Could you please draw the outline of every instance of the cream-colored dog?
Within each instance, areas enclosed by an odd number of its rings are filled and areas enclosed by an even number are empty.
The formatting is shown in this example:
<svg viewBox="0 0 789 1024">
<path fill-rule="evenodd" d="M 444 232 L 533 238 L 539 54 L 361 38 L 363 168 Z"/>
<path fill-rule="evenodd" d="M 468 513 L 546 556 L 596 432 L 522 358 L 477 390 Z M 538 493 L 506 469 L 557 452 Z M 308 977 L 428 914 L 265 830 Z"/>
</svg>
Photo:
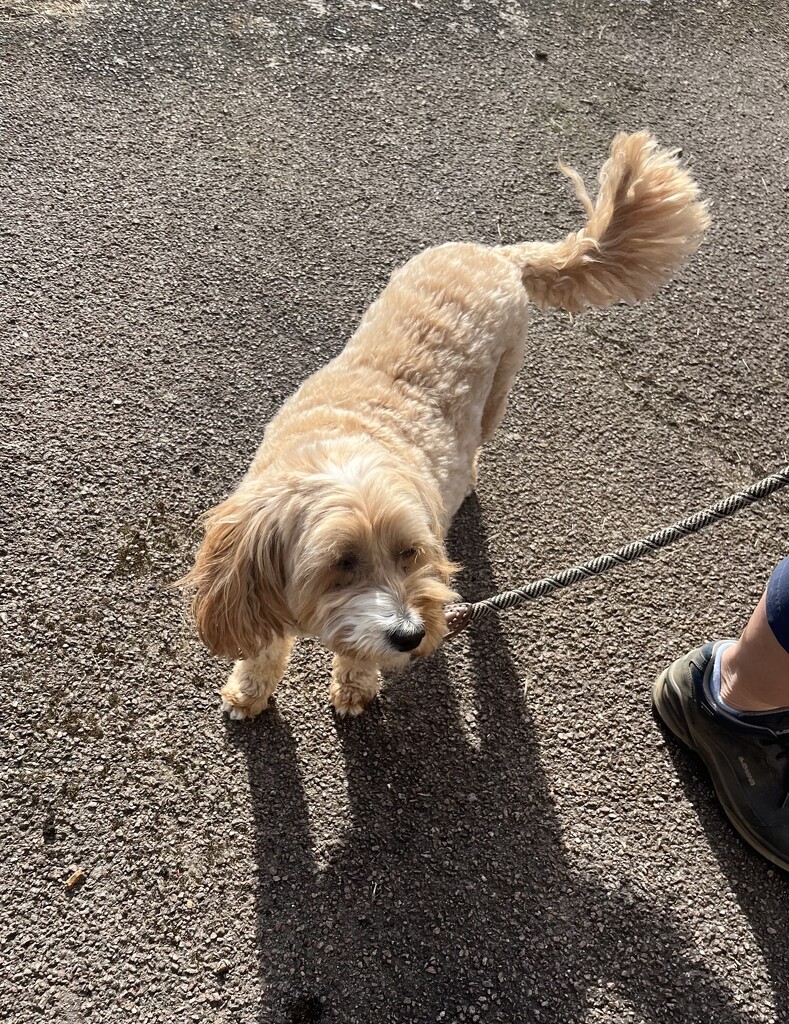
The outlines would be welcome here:
<svg viewBox="0 0 789 1024">
<path fill-rule="evenodd" d="M 223 706 L 236 719 L 261 713 L 284 673 L 294 635 L 316 635 L 335 654 L 329 696 L 339 714 L 358 714 L 378 692 L 380 667 L 404 667 L 412 656 L 432 653 L 446 634 L 443 604 L 455 597 L 448 584 L 454 568 L 444 552 L 444 530 L 474 484 L 477 450 L 499 427 L 524 352 L 529 302 L 573 310 L 648 297 L 697 247 L 710 219 L 695 184 L 674 153 L 662 150 L 648 133 L 616 136 L 600 176 L 600 194 L 593 206 L 577 173 L 565 168 L 588 215 L 587 226 L 558 243 L 532 243 L 495 247 L 457 243 L 428 249 L 397 270 L 341 354 L 307 380 L 270 422 L 252 465 L 235 492 L 205 517 L 206 536 L 185 582 L 193 594 L 193 609 L 200 638 L 218 655 L 239 658 L 222 692 Z"/>
</svg>

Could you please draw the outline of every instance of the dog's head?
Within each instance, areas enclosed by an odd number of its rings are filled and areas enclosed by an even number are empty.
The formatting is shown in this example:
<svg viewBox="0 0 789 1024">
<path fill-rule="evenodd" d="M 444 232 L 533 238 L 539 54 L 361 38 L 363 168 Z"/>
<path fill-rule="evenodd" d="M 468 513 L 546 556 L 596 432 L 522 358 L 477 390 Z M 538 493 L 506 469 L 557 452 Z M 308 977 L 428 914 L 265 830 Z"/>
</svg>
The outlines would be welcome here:
<svg viewBox="0 0 789 1024">
<path fill-rule="evenodd" d="M 386 666 L 403 665 L 412 654 L 427 655 L 437 647 L 446 633 L 443 605 L 456 597 L 447 584 L 455 567 L 446 559 L 443 542 L 443 508 L 436 488 L 420 471 L 365 443 L 348 440 L 312 448 L 250 480 L 206 517 L 206 535 L 193 568 L 184 581 L 193 593 L 193 609 L 200 637 L 213 652 L 230 657 L 251 656 L 275 636 L 297 633 L 318 636 L 330 650 Z"/>
</svg>

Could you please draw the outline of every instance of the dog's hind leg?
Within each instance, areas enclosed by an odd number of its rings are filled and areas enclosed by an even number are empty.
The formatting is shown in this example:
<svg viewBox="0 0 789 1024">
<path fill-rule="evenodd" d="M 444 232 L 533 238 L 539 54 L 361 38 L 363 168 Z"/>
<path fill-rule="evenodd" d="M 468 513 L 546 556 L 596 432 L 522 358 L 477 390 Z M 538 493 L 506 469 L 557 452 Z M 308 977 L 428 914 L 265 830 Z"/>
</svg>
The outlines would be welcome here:
<svg viewBox="0 0 789 1024">
<path fill-rule="evenodd" d="M 228 712 L 232 719 L 253 718 L 266 708 L 269 700 L 285 671 L 292 647 L 293 637 L 276 637 L 270 644 L 260 650 L 254 657 L 236 661 L 232 673 L 220 693 L 222 700 L 222 710 Z"/>
<path fill-rule="evenodd" d="M 334 656 L 332 677 L 329 689 L 329 700 L 340 716 L 358 716 L 367 704 L 376 697 L 379 687 L 379 675 L 377 666 L 373 663 L 363 662 L 339 654 Z"/>
<path fill-rule="evenodd" d="M 478 466 L 481 449 L 479 447 L 475 453 L 473 458 L 468 485 L 464 497 L 467 497 L 473 493 L 476 488 L 478 477 Z"/>
<path fill-rule="evenodd" d="M 481 439 L 483 443 L 489 441 L 493 436 L 501 423 L 506 411 L 509 394 L 523 362 L 524 354 L 525 332 L 523 342 L 506 350 L 499 361 L 483 413 L 482 420 Z"/>
<path fill-rule="evenodd" d="M 483 412 L 481 427 L 481 438 L 482 444 L 492 439 L 506 412 L 509 394 L 523 362 L 524 346 L 520 344 L 504 352 L 498 364 Z M 469 496 L 477 488 L 478 466 L 481 448 L 478 448 L 474 455 L 469 474 L 465 497 Z"/>
</svg>

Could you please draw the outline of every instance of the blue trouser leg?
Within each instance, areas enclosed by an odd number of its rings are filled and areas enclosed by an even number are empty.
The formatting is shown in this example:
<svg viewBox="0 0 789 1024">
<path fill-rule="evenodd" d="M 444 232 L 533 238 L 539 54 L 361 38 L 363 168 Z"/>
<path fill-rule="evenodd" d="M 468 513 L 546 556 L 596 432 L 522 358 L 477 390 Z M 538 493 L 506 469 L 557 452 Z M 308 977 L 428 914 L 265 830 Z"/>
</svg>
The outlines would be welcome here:
<svg viewBox="0 0 789 1024">
<path fill-rule="evenodd" d="M 766 598 L 766 609 L 768 622 L 776 638 L 783 648 L 789 653 L 789 556 L 780 562 L 773 572 L 767 585 Z"/>
</svg>

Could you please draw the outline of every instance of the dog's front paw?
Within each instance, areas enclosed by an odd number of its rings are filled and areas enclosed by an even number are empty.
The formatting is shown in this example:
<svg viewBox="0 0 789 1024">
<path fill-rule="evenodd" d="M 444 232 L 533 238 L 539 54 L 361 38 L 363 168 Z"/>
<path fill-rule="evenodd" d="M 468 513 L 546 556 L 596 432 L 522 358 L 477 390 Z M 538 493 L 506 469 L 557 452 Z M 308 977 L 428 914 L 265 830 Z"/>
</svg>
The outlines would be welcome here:
<svg viewBox="0 0 789 1024">
<path fill-rule="evenodd" d="M 334 657 L 332 679 L 329 688 L 329 699 L 339 716 L 358 716 L 369 702 L 378 694 L 379 680 L 377 669 L 366 665 L 362 666 L 357 663 L 338 655 Z"/>
<path fill-rule="evenodd" d="M 220 705 L 222 712 L 228 714 L 229 719 L 241 721 L 252 718 L 260 712 L 258 711 L 251 711 L 244 707 L 237 706 L 232 703 L 232 699 L 225 696 L 225 687 L 220 693 L 221 700 Z M 266 707 L 259 709 L 262 711 Z"/>
<path fill-rule="evenodd" d="M 266 683 L 254 669 L 254 662 L 237 661 L 227 682 L 220 692 L 222 711 L 229 714 L 230 719 L 241 720 L 255 717 L 267 708 L 269 698 L 275 686 L 266 686 Z"/>
</svg>

